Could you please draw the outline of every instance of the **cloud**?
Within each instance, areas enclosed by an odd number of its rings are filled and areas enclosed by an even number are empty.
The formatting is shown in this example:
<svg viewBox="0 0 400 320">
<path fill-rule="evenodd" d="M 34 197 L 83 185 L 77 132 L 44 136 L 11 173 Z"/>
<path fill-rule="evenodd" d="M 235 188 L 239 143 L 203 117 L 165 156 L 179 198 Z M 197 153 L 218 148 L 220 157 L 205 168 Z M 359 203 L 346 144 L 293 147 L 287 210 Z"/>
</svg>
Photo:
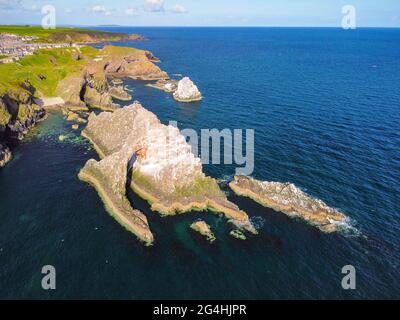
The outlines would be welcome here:
<svg viewBox="0 0 400 320">
<path fill-rule="evenodd" d="M 0 0 L 0 9 L 8 10 L 17 9 L 19 8 L 22 2 L 22 0 Z"/>
<path fill-rule="evenodd" d="M 152 12 L 164 12 L 165 10 L 164 6 L 165 0 L 145 0 L 145 5 L 144 7 L 145 11 Z"/>
<path fill-rule="evenodd" d="M 27 11 L 35 12 L 39 12 L 41 11 L 41 7 L 37 6 L 39 5 L 33 4 L 33 5 L 29 7 L 25 7 L 23 8 Z"/>
<path fill-rule="evenodd" d="M 69 14 L 73 13 L 73 10 L 71 9 L 67 9 L 66 8 L 65 13 Z"/>
<path fill-rule="evenodd" d="M 106 13 L 107 11 L 105 7 L 106 6 L 100 5 L 96 5 L 92 7 L 91 11 L 97 13 Z"/>
<path fill-rule="evenodd" d="M 114 9 L 110 10 L 106 10 L 104 14 L 106 15 L 104 16 L 115 16 L 116 14 L 116 10 Z"/>
<path fill-rule="evenodd" d="M 96 5 L 91 8 L 92 13 L 93 12 L 99 14 L 104 14 L 106 16 L 111 16 L 115 15 L 116 12 L 115 9 L 107 9 L 105 6 L 101 5 Z"/>
<path fill-rule="evenodd" d="M 135 16 L 139 15 L 139 13 L 137 9 L 135 8 L 129 8 L 125 10 L 125 14 L 129 16 Z"/>
<path fill-rule="evenodd" d="M 188 13 L 188 11 L 184 6 L 177 4 L 172 7 L 172 12 L 178 14 L 183 14 Z"/>
<path fill-rule="evenodd" d="M 40 6 L 36 4 L 28 5 L 24 4 L 24 0 L 0 0 L 0 10 L 3 11 L 27 12 L 35 13 L 39 13 L 41 10 L 41 6 Z"/>
</svg>

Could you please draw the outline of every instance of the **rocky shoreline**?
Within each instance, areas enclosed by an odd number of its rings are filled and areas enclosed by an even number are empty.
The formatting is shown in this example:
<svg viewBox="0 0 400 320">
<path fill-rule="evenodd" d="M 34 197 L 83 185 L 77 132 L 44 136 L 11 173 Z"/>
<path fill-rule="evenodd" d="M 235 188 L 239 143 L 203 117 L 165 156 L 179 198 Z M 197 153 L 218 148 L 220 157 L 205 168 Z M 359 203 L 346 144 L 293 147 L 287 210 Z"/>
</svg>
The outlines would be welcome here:
<svg viewBox="0 0 400 320">
<path fill-rule="evenodd" d="M 11 149 L 10 147 L 22 140 L 31 128 L 35 126 L 39 121 L 45 117 L 45 109 L 35 104 L 34 99 L 34 87 L 27 81 L 20 84 L 24 91 L 12 90 L 8 91 L 6 94 L 0 95 L 0 167 L 5 166 L 12 158 Z"/>
<path fill-rule="evenodd" d="M 266 207 L 270 208 L 278 212 L 281 212 L 291 217 L 298 217 L 306 221 L 320 230 L 326 233 L 336 232 L 341 224 L 345 223 L 346 217 L 344 214 L 330 207 L 320 200 L 311 197 L 292 184 L 288 183 L 270 182 L 266 182 L 258 181 L 249 177 L 240 176 L 236 176 L 229 186 L 237 195 L 247 197 Z"/>
<path fill-rule="evenodd" d="M 258 234 L 249 217 L 235 204 L 229 201 L 215 179 L 204 174 L 200 159 L 193 154 L 190 146 L 177 128 L 162 124 L 156 115 L 146 109 L 138 102 L 123 108 L 112 99 L 130 102 L 133 98 L 123 86 L 123 78 L 152 81 L 148 86 L 170 93 L 176 101 L 185 103 L 199 101 L 203 98 L 196 85 L 187 77 L 177 80 L 172 79 L 154 63 L 160 62 L 151 52 L 132 48 L 106 46 L 100 50 L 90 47 L 69 49 L 49 55 L 44 54 L 50 66 L 59 66 L 68 61 L 64 71 L 65 75 L 55 86 L 56 97 L 44 97 L 42 90 L 47 89 L 51 84 L 43 73 L 33 74 L 31 79 L 25 79 L 17 85 L 13 83 L 0 83 L 0 167 L 4 166 L 13 158 L 10 146 L 24 138 L 30 128 L 45 117 L 48 107 L 62 111 L 67 121 L 73 122 L 72 129 L 77 131 L 81 126 L 86 125 L 81 133 L 93 146 L 100 158 L 99 162 L 91 158 L 79 172 L 79 178 L 95 188 L 108 212 L 123 226 L 146 245 L 152 245 L 155 239 L 146 216 L 134 207 L 127 197 L 127 187 L 149 203 L 152 210 L 163 216 L 168 216 L 194 211 L 210 211 L 223 214 L 234 227 L 230 235 L 240 240 L 246 240 L 246 233 Z M 238 195 L 249 197 L 262 205 L 291 216 L 302 218 L 322 231 L 328 233 L 338 231 L 339 226 L 345 222 L 346 216 L 319 200 L 312 198 L 293 185 L 274 182 L 263 182 L 247 177 L 236 177 L 228 186 Z M 192 229 L 200 233 L 211 242 L 216 239 L 209 226 L 200 219 L 191 225 Z M 101 109 L 101 114 L 88 113 L 93 109 Z M 59 140 L 64 141 L 65 137 L 60 135 Z"/>
</svg>

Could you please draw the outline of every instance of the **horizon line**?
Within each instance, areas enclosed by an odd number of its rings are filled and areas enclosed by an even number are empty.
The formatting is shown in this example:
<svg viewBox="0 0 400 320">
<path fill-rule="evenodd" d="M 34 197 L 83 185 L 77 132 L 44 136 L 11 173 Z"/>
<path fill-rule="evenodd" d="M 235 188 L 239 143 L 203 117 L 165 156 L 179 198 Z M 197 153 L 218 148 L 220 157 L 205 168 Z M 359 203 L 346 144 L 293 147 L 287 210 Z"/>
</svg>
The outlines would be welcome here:
<svg viewBox="0 0 400 320">
<path fill-rule="evenodd" d="M 322 28 L 339 29 L 343 28 L 339 26 L 292 26 L 283 25 L 279 26 L 265 25 L 184 25 L 186 26 L 178 25 L 125 25 L 103 24 L 94 25 L 74 24 L 60 24 L 59 27 L 105 27 L 116 28 L 120 27 L 139 28 Z M 351 30 L 364 29 L 400 29 L 400 26 L 360 26 Z M 23 27 L 34 26 L 41 26 L 39 24 L 22 23 L 24 24 L 0 24 L 0 26 L 19 26 Z"/>
</svg>

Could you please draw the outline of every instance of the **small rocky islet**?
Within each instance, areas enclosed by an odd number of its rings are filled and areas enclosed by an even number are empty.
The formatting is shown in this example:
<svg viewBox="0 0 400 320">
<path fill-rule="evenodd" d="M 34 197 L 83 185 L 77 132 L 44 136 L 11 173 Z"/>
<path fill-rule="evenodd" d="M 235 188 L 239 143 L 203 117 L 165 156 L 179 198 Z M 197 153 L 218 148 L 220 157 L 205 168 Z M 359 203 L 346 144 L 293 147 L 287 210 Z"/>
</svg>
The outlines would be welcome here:
<svg viewBox="0 0 400 320">
<path fill-rule="evenodd" d="M 197 86 L 187 77 L 177 80 L 172 79 L 155 64 L 161 61 L 148 51 L 124 47 L 106 46 L 101 49 L 82 47 L 42 50 L 36 54 L 48 59 L 43 68 L 57 65 L 64 76 L 56 83 L 51 83 L 44 72 L 16 81 L 0 81 L 0 167 L 5 166 L 13 157 L 8 145 L 11 140 L 21 140 L 31 127 L 46 116 L 46 110 L 51 108 L 61 110 L 74 131 L 83 128 L 82 136 L 88 139 L 100 156 L 100 160 L 90 159 L 79 173 L 79 178 L 93 186 L 97 191 L 109 213 L 122 225 L 147 245 L 154 244 L 155 238 L 145 214 L 135 208 L 126 195 L 126 186 L 128 182 L 131 189 L 150 204 L 152 210 L 164 216 L 179 214 L 187 212 L 208 210 L 224 214 L 226 218 L 235 227 L 229 235 L 244 241 L 247 234 L 258 234 L 249 217 L 235 204 L 229 201 L 215 179 L 204 174 L 200 159 L 194 156 L 185 138 L 176 127 L 163 125 L 156 115 L 146 109 L 137 101 L 123 109 L 113 100 L 130 101 L 134 98 L 123 87 L 123 78 L 148 81 L 148 86 L 170 93 L 176 101 L 187 103 L 201 100 L 202 96 Z M 263 182 L 247 177 L 237 177 L 228 185 L 238 195 L 248 197 L 265 206 L 294 217 L 300 217 L 324 232 L 338 231 L 338 226 L 346 220 L 345 215 L 329 207 L 323 202 L 307 195 L 293 185 L 274 182 Z M 216 240 L 209 225 L 200 220 L 189 226 L 212 242 Z M 101 114 L 89 113 L 91 109 L 101 109 Z M 66 136 L 60 136 L 58 140 L 63 141 Z M 18 72 L 26 74 L 26 70 L 19 70 Z M 54 95 L 58 98 L 45 98 Z"/>
<path fill-rule="evenodd" d="M 254 179 L 250 177 L 240 176 L 236 176 L 229 186 L 237 195 L 247 197 L 266 207 L 270 208 L 278 212 L 281 212 L 291 217 L 296 217 L 304 220 L 326 233 L 336 232 L 340 226 L 346 224 L 346 216 L 337 210 L 328 206 L 327 204 L 320 200 L 310 196 L 291 183 L 287 183 L 260 181 Z"/>
<path fill-rule="evenodd" d="M 216 239 L 215 235 L 214 234 L 211 230 L 211 227 L 204 221 L 200 220 L 191 224 L 190 228 L 203 236 L 211 243 L 213 243 Z"/>
</svg>

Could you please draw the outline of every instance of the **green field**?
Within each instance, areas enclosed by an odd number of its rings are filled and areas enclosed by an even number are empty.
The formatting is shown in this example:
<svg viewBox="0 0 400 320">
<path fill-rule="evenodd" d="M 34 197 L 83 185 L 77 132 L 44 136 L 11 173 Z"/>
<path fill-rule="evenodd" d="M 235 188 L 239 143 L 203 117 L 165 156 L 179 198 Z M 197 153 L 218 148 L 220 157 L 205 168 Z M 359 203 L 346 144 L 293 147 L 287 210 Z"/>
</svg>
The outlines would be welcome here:
<svg viewBox="0 0 400 320">
<path fill-rule="evenodd" d="M 21 88 L 20 84 L 27 80 L 39 91 L 40 91 L 46 96 L 55 96 L 58 82 L 66 76 L 82 70 L 82 66 L 86 63 L 82 60 L 77 61 L 73 59 L 73 55 L 76 49 L 72 48 L 52 49 L 40 50 L 31 56 L 26 56 L 18 62 L 0 65 L 0 95 L 10 90 L 17 90 Z"/>
</svg>

